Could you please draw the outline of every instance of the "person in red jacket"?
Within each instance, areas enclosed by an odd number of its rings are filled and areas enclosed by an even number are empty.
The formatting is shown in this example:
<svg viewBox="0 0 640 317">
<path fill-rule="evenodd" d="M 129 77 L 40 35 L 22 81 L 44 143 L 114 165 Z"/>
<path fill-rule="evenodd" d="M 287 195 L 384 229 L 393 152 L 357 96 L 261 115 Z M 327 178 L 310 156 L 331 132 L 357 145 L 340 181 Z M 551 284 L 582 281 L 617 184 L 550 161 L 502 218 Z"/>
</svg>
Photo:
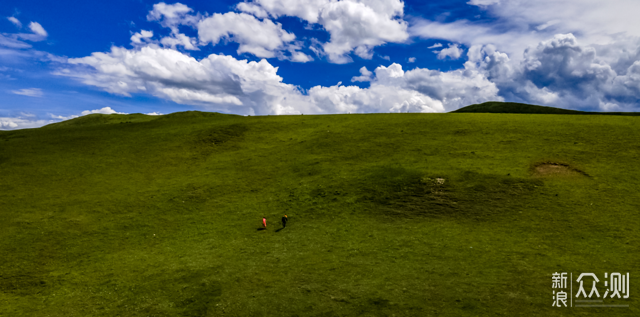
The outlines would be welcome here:
<svg viewBox="0 0 640 317">
<path fill-rule="evenodd" d="M 266 224 L 266 217 L 263 217 L 263 221 L 262 219 L 263 224 L 263 228 L 266 229 L 267 225 Z"/>
</svg>

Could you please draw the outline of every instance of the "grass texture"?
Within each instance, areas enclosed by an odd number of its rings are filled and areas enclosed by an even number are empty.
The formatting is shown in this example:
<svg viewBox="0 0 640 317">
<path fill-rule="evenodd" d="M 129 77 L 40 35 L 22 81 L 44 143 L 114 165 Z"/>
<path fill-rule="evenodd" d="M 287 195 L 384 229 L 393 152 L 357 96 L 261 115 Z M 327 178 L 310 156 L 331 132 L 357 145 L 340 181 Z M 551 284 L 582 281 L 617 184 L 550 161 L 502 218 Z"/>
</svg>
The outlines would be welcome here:
<svg viewBox="0 0 640 317">
<path fill-rule="evenodd" d="M 640 268 L 640 118 L 624 116 L 454 113 L 444 114 L 390 114 L 246 117 L 200 112 L 183 112 L 163 116 L 94 114 L 37 129 L 0 131 L 0 316 L 548 316 L 594 315 L 640 316 L 640 284 L 635 281 Z M 551 274 L 557 272 L 585 273 L 630 272 L 630 299 L 614 301 L 630 308 L 552 308 Z M 291 221 L 283 231 L 278 220 L 286 213 Z M 263 216 L 267 218 L 267 230 L 259 230 Z"/>
</svg>

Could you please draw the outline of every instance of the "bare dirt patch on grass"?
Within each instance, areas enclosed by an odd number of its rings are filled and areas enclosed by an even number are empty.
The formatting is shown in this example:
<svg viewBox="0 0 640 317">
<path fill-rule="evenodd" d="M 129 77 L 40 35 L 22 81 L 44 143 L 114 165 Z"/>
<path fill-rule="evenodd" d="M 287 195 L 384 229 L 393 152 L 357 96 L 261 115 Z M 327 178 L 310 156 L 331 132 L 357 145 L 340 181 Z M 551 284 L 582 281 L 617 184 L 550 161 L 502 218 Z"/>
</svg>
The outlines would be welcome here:
<svg viewBox="0 0 640 317">
<path fill-rule="evenodd" d="M 548 161 L 546 162 L 541 162 L 537 163 L 532 166 L 531 171 L 534 177 L 554 178 L 555 177 L 574 177 L 589 176 L 587 173 L 574 167 L 569 164 L 557 162 Z"/>
</svg>

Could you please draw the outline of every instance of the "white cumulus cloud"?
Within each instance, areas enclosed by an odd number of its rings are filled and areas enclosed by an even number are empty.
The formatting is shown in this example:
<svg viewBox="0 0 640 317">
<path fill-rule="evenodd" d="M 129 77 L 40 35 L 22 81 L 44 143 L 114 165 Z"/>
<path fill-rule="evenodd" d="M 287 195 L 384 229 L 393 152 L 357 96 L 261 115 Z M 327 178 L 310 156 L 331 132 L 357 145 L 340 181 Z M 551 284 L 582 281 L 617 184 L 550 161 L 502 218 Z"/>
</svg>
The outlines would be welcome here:
<svg viewBox="0 0 640 317">
<path fill-rule="evenodd" d="M 403 12 L 403 3 L 399 1 L 360 2 L 352 1 L 341 1 L 339 2 L 331 2 L 322 8 L 320 15 L 320 23 L 331 35 L 330 41 L 322 46 L 324 51 L 332 62 L 341 63 L 351 61 L 346 55 L 352 51 L 361 58 L 372 59 L 372 48 L 390 42 L 394 43 L 403 42 L 408 39 L 407 24 L 402 18 Z"/>
<path fill-rule="evenodd" d="M 511 60 L 507 54 L 499 51 L 492 45 L 471 47 L 468 53 L 469 61 L 464 64 L 466 68 L 478 70 L 499 87 L 501 95 L 509 100 L 533 103 L 574 109 L 611 111 L 612 108 L 621 111 L 630 111 L 637 107 L 637 103 L 640 98 L 640 62 L 638 56 L 640 49 L 640 41 L 635 44 L 636 54 L 615 59 L 610 56 L 598 54 L 598 49 L 589 45 L 581 45 L 573 34 L 559 34 L 526 50 L 522 60 Z M 618 50 L 612 50 L 611 53 L 619 57 Z"/>
<path fill-rule="evenodd" d="M 185 5 L 180 3 L 172 4 L 168 4 L 162 2 L 154 4 L 153 8 L 147 16 L 147 20 L 152 21 L 158 21 L 162 26 L 173 30 L 178 33 L 177 29 L 179 25 L 195 25 L 199 19 L 199 15 L 191 15 L 192 9 Z"/>
<path fill-rule="evenodd" d="M 183 104 L 200 105 L 216 110 L 240 113 L 272 113 L 272 108 L 286 99 L 292 103 L 299 93 L 296 87 L 282 83 L 282 78 L 277 75 L 277 69 L 265 60 L 258 62 L 236 59 L 230 56 L 212 54 L 201 61 L 175 50 L 150 46 L 130 50 L 115 47 L 108 53 L 93 53 L 91 56 L 68 60 L 71 64 L 83 66 L 68 72 L 58 72 L 59 75 L 75 77 L 87 84 L 99 87 L 112 93 L 128 96 L 132 93 L 147 93 Z"/>
<path fill-rule="evenodd" d="M 184 25 L 194 27 L 201 18 L 200 14 L 190 14 L 193 10 L 187 6 L 181 3 L 169 4 L 162 2 L 154 5 L 152 9 L 147 16 L 147 20 L 159 22 L 163 27 L 169 28 L 171 32 L 170 36 L 164 37 L 159 42 L 166 47 L 176 48 L 178 46 L 182 46 L 187 50 L 199 50 L 197 46 L 197 40 L 179 32 L 179 26 Z M 148 37 L 144 37 L 145 34 L 140 33 L 140 36 L 135 39 L 149 38 L 154 35 L 152 34 Z M 132 42 L 136 43 L 134 37 L 139 34 L 135 34 L 132 38 Z"/>
<path fill-rule="evenodd" d="M 110 107 L 104 107 L 100 109 L 90 110 L 86 110 L 81 112 L 81 114 L 82 116 L 90 114 L 125 114 L 127 113 L 119 112 L 118 112 L 114 110 Z"/>
<path fill-rule="evenodd" d="M 381 66 L 376 69 L 376 85 L 401 87 L 405 89 L 415 91 L 427 96 L 441 103 L 443 108 L 447 111 L 451 111 L 470 104 L 493 100 L 499 101 L 503 99 L 497 95 L 499 91 L 495 84 L 490 81 L 479 71 L 472 69 L 462 69 L 444 72 L 422 68 L 418 68 L 405 72 L 399 64 L 393 64 L 386 68 Z"/>
<path fill-rule="evenodd" d="M 237 4 L 236 8 L 240 11 L 250 14 L 262 19 L 269 17 L 269 14 L 261 7 L 252 3 L 242 2 L 238 4 Z"/>
<path fill-rule="evenodd" d="M 346 63 L 352 61 L 348 55 L 352 52 L 362 58 L 371 59 L 373 55 L 372 48 L 387 43 L 400 43 L 408 40 L 407 22 L 402 19 L 404 10 L 404 3 L 399 0 L 372 0 L 368 1 L 352 0 L 335 1 L 329 0 L 312 0 L 303 2 L 294 0 L 256 0 L 237 7 L 246 13 L 260 12 L 258 16 L 262 17 L 266 14 L 274 17 L 287 16 L 297 17 L 310 23 L 319 25 L 330 34 L 330 41 L 322 44 L 322 51 L 318 54 L 326 54 L 330 61 L 336 63 Z"/>
<path fill-rule="evenodd" d="M 418 68 L 405 73 L 398 63 L 388 67 L 380 66 L 373 73 L 365 68 L 360 69 L 361 76 L 353 79 L 371 81 L 370 88 L 338 85 L 329 87 L 315 86 L 304 93 L 295 86 L 283 82 L 281 77 L 277 75 L 277 69 L 266 61 L 252 62 L 222 55 L 212 54 L 200 60 L 174 50 L 150 45 L 129 50 L 115 47 L 108 53 L 96 53 L 84 58 L 69 59 L 69 63 L 76 66 L 65 72 L 58 72 L 58 75 L 74 77 L 89 85 L 97 86 L 112 93 L 129 96 L 133 93 L 144 93 L 186 104 L 202 106 L 206 109 L 243 114 L 275 114 L 357 112 L 384 112 L 397 111 L 432 112 L 452 110 L 465 105 L 490 100 L 501 100 L 497 93 L 497 89 L 477 68 L 444 72 Z"/>
<path fill-rule="evenodd" d="M 337 86 L 325 87 L 317 86 L 310 89 L 308 95 L 312 102 L 325 112 L 332 113 L 359 112 L 436 112 L 451 111 L 470 104 L 493 100 L 503 100 L 498 95 L 497 87 L 476 70 L 460 70 L 448 72 L 418 68 L 407 72 L 403 71 L 402 66 L 394 63 L 388 67 L 381 66 L 375 69 L 375 78 L 371 79 L 371 84 L 369 88 L 360 88 L 356 86 Z"/>
<path fill-rule="evenodd" d="M 363 66 L 359 71 L 361 75 L 359 76 L 354 76 L 351 80 L 351 82 L 367 82 L 372 80 L 371 75 L 373 74 L 371 71 L 367 70 L 367 68 Z"/>
<path fill-rule="evenodd" d="M 500 95 L 507 100 L 584 110 L 623 111 L 637 111 L 640 98 L 640 89 L 637 67 L 640 57 L 640 22 L 635 13 L 640 7 L 640 2 L 629 0 L 614 0 L 605 2 L 594 0 L 541 0 L 537 1 L 511 0 L 494 1 L 488 0 L 470 0 L 468 4 L 477 6 L 495 18 L 492 23 L 457 20 L 450 22 L 431 21 L 419 18 L 414 19 L 409 30 L 410 34 L 423 39 L 440 39 L 460 43 L 469 47 L 465 69 L 475 69 L 483 74 L 499 88 Z"/>
<path fill-rule="evenodd" d="M 47 124 L 55 122 L 54 120 L 42 120 L 30 119 L 18 117 L 0 117 L 0 130 L 10 130 L 30 128 L 37 128 Z"/>
<path fill-rule="evenodd" d="M 323 113 L 387 112 L 440 112 L 445 110 L 442 103 L 416 91 L 391 86 L 379 85 L 372 83 L 370 88 L 360 88 L 356 86 L 342 86 L 338 85 L 329 87 L 325 87 L 317 86 L 310 89 L 308 95 L 311 102 L 319 106 L 323 111 Z"/>
<path fill-rule="evenodd" d="M 59 115 L 49 114 L 50 117 L 54 119 L 60 120 L 62 121 L 71 119 L 79 117 L 79 115 L 73 115 L 65 116 Z"/>
<path fill-rule="evenodd" d="M 289 58 L 295 61 L 304 62 L 311 60 L 306 54 L 295 51 L 300 47 L 292 47 L 291 43 L 296 39 L 295 35 L 282 29 L 282 25 L 267 19 L 261 21 L 251 15 L 243 13 L 228 12 L 224 14 L 215 14 L 199 22 L 197 26 L 199 39 L 204 44 L 209 43 L 216 44 L 224 39 L 239 43 L 238 53 L 249 53 L 258 57 L 267 58 L 277 57 L 284 58 L 283 51 L 289 51 L 294 53 L 294 57 Z"/>
<path fill-rule="evenodd" d="M 416 18 L 409 29 L 411 35 L 427 39 L 441 39 L 461 43 L 469 47 L 475 45 L 494 45 L 513 59 L 520 60 L 524 49 L 558 34 L 575 34 L 585 45 L 606 45 L 617 41 L 622 37 L 640 37 L 640 20 L 635 12 L 640 8 L 640 3 L 634 0 L 613 0 L 604 2 L 597 0 L 540 0 L 536 1 L 522 0 L 472 0 L 467 4 L 479 6 L 497 19 L 493 23 L 477 22 L 461 19 L 446 23 Z"/>
<path fill-rule="evenodd" d="M 152 31 L 142 30 L 141 31 L 132 35 L 130 39 L 133 45 L 137 44 L 141 44 L 144 41 L 153 37 L 153 33 Z"/>
<path fill-rule="evenodd" d="M 322 8 L 332 1 L 330 0 L 310 0 L 306 1 L 290 0 L 257 0 L 253 2 L 249 2 L 238 9 L 254 7 L 250 10 L 255 11 L 261 9 L 275 17 L 286 16 L 293 16 L 298 17 L 311 23 L 317 23 L 319 18 L 319 14 Z"/>
<path fill-rule="evenodd" d="M 199 50 L 196 39 L 189 37 L 182 33 L 178 33 L 171 36 L 162 38 L 159 42 L 166 47 L 170 47 L 175 49 L 178 46 L 183 46 L 187 50 Z"/>
<path fill-rule="evenodd" d="M 492 14 L 500 19 L 503 25 L 508 25 L 521 31 L 524 35 L 530 33 L 530 29 L 548 25 L 544 28 L 545 36 L 561 33 L 571 33 L 580 37 L 583 42 L 588 45 L 597 44 L 603 44 L 609 41 L 619 34 L 625 34 L 631 36 L 640 36 L 640 21 L 637 17 L 637 11 L 640 7 L 640 3 L 634 0 L 612 0 L 608 1 L 590 0 L 540 0 L 536 1 L 520 0 L 512 0 L 508 1 L 496 1 L 487 10 Z"/>
<path fill-rule="evenodd" d="M 0 129 L 3 130 L 10 129 L 14 129 L 18 127 L 19 126 L 15 118 L 0 118 Z"/>
<path fill-rule="evenodd" d="M 437 52 L 437 58 L 440 59 L 444 59 L 447 57 L 451 58 L 453 60 L 459 59 L 463 52 L 463 49 L 459 48 L 458 44 L 449 44 L 449 47 L 441 50 Z"/>
<path fill-rule="evenodd" d="M 171 30 L 170 36 L 164 37 L 157 41 L 152 41 L 142 33 L 136 33 L 132 38 L 132 43 L 137 44 L 159 43 L 164 47 L 176 49 L 179 45 L 188 50 L 199 50 L 199 46 L 210 44 L 216 45 L 221 42 L 234 42 L 239 43 L 238 54 L 247 53 L 263 58 L 275 58 L 297 62 L 307 62 L 314 59 L 300 51 L 302 45 L 295 41 L 295 35 L 284 30 L 280 24 L 266 18 L 266 11 L 253 4 L 247 3 L 240 3 L 237 7 L 251 14 L 244 13 L 228 12 L 223 14 L 215 13 L 209 17 L 193 13 L 192 9 L 185 5 L 180 3 L 170 5 L 162 2 L 155 5 L 146 18 L 150 21 L 157 21 L 163 26 Z M 179 26 L 187 26 L 198 30 L 198 39 L 190 37 L 179 31 Z M 265 19 L 259 20 L 256 15 Z"/>
</svg>

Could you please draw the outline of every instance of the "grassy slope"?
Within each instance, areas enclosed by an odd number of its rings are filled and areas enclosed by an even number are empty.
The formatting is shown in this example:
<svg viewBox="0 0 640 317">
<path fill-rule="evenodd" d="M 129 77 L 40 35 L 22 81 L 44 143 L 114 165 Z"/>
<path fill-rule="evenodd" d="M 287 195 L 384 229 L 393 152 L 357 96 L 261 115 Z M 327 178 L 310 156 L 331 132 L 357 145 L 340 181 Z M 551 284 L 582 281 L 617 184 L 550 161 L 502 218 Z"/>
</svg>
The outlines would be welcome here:
<svg viewBox="0 0 640 317">
<path fill-rule="evenodd" d="M 635 117 L 601 116 L 486 114 L 395 114 L 243 117 L 191 112 L 158 117 L 97 115 L 39 129 L 0 132 L 0 316 L 219 316 L 257 316 L 428 315 L 475 316 L 488 314 L 557 316 L 582 313 L 638 316 L 639 283 L 631 283 L 630 309 L 552 309 L 551 272 L 630 272 L 633 276 L 639 270 L 640 184 L 640 125 Z M 591 176 L 541 180 L 530 175 L 531 164 L 548 160 L 570 163 Z M 283 213 L 290 215 L 289 227 L 277 233 L 277 222 Z M 257 231 L 263 214 L 269 220 L 269 230 Z M 446 183 L 439 185 L 433 179 L 444 178 Z"/>
<path fill-rule="evenodd" d="M 585 115 L 613 115 L 636 116 L 640 115 L 638 112 L 588 112 L 572 110 L 544 106 L 507 102 L 487 102 L 480 104 L 476 104 L 467 106 L 454 111 L 452 112 L 461 113 L 509 113 L 532 114 L 562 114 Z"/>
</svg>

